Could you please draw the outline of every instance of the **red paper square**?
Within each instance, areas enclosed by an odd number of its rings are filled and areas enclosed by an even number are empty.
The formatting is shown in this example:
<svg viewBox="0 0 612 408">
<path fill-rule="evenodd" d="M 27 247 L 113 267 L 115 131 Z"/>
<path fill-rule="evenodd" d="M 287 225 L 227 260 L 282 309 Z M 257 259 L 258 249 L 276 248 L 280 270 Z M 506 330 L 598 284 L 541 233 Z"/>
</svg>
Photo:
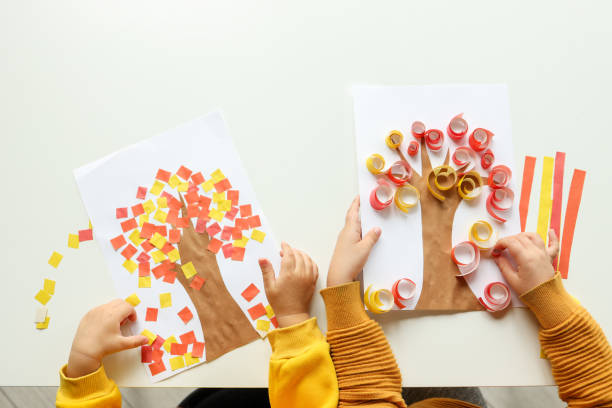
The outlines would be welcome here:
<svg viewBox="0 0 612 408">
<path fill-rule="evenodd" d="M 262 303 L 259 303 L 247 310 L 252 320 L 256 320 L 266 314 L 266 312 L 265 308 Z"/>
<path fill-rule="evenodd" d="M 194 289 L 199 291 L 205 282 L 205 279 L 201 278 L 200 276 L 196 275 L 192 280 L 190 284 L 190 287 Z"/>
<path fill-rule="evenodd" d="M 237 218 L 235 221 L 235 228 L 242 230 L 246 230 L 250 228 L 249 227 L 248 219 L 244 218 Z"/>
<path fill-rule="evenodd" d="M 210 205 L 212 201 L 211 198 L 201 195 L 199 197 L 199 206 L 203 209 L 209 209 Z"/>
<path fill-rule="evenodd" d="M 151 258 L 151 256 L 145 252 L 143 250 L 136 259 L 139 263 L 148 262 Z"/>
<path fill-rule="evenodd" d="M 225 241 L 227 241 L 231 239 L 233 228 L 229 226 L 224 226 L 221 236 L 221 239 Z"/>
<path fill-rule="evenodd" d="M 138 225 L 135 219 L 133 218 L 132 218 L 125 221 L 120 224 L 123 232 L 125 233 L 134 229 L 137 228 Z"/>
<path fill-rule="evenodd" d="M 146 277 L 150 275 L 150 263 L 148 262 L 142 262 L 140 263 L 139 264 L 139 277 Z"/>
<path fill-rule="evenodd" d="M 167 234 L 167 227 L 164 225 L 156 225 L 155 227 L 155 231 L 159 233 L 161 235 L 165 237 Z"/>
<path fill-rule="evenodd" d="M 195 227 L 195 231 L 198 233 L 204 233 L 206 230 L 206 225 L 207 221 L 203 219 L 199 218 L 198 219 Z"/>
<path fill-rule="evenodd" d="M 160 359 L 160 361 L 153 363 L 148 366 L 150 370 L 152 376 L 154 376 L 166 370 L 164 363 Z"/>
<path fill-rule="evenodd" d="M 184 355 L 187 351 L 187 344 L 175 343 L 171 343 L 171 355 Z"/>
<path fill-rule="evenodd" d="M 194 331 L 190 331 L 185 333 L 184 334 L 179 336 L 181 341 L 181 343 L 185 344 L 185 345 L 193 343 L 196 341 L 196 337 L 195 336 Z"/>
<path fill-rule="evenodd" d="M 189 204 L 187 208 L 187 217 L 190 218 L 195 218 L 199 216 L 200 210 L 199 206 L 194 204 Z"/>
<path fill-rule="evenodd" d="M 158 362 L 162 361 L 163 355 L 164 355 L 164 351 L 162 350 L 158 347 L 159 348 L 153 348 L 152 353 L 152 361 L 154 362 Z"/>
<path fill-rule="evenodd" d="M 152 269 L 152 272 L 155 278 L 158 279 L 165 275 L 170 269 L 169 270 L 169 265 L 167 264 L 162 263 Z"/>
<path fill-rule="evenodd" d="M 233 221 L 235 218 L 238 212 L 238 207 L 232 207 L 231 210 L 227 211 L 225 214 L 225 218 L 226 218 Z"/>
<path fill-rule="evenodd" d="M 147 240 L 142 242 L 141 246 L 145 252 L 148 252 L 151 251 L 154 247 L 155 249 L 154 245 L 151 244 L 150 241 Z"/>
<path fill-rule="evenodd" d="M 192 313 L 186 305 L 182 310 L 178 312 L 178 315 L 185 324 L 186 324 L 193 318 L 193 314 Z M 265 314 L 265 309 L 264 312 Z"/>
<path fill-rule="evenodd" d="M 140 238 L 151 238 L 156 230 L 156 226 L 153 224 L 148 222 L 144 222 L 141 229 L 140 234 Z"/>
<path fill-rule="evenodd" d="M 184 180 L 187 181 L 191 175 L 192 173 L 192 171 L 184 166 L 181 166 L 177 172 L 176 174 Z"/>
<path fill-rule="evenodd" d="M 258 294 L 260 293 L 260 291 L 252 282 L 241 294 L 243 298 L 249 302 Z"/>
<path fill-rule="evenodd" d="M 84 230 L 79 230 L 78 232 L 79 238 L 79 242 L 81 242 L 93 240 L 93 233 L 92 229 L 86 229 Z M 135 224 L 135 219 L 134 222 Z"/>
<path fill-rule="evenodd" d="M 255 215 L 257 216 L 252 216 L 248 218 L 248 223 L 250 228 L 256 228 L 261 226 L 261 223 L 259 215 Z"/>
<path fill-rule="evenodd" d="M 186 192 L 190 193 L 197 192 L 199 188 L 197 185 L 195 185 L 191 180 L 188 184 L 188 191 Z"/>
<path fill-rule="evenodd" d="M 175 228 L 178 227 L 179 211 L 180 210 L 174 209 L 170 209 L 166 218 L 166 223 L 167 223 L 175 227 Z"/>
<path fill-rule="evenodd" d="M 192 180 L 194 184 L 199 185 L 203 183 L 204 183 L 205 179 L 201 172 L 198 172 L 191 175 L 191 180 Z"/>
<path fill-rule="evenodd" d="M 155 178 L 164 182 L 169 182 L 171 175 L 172 174 L 168 171 L 161 169 L 159 169 L 157 173 Z"/>
<path fill-rule="evenodd" d="M 243 261 L 245 252 L 245 248 L 237 247 L 233 247 L 231 257 L 232 260 L 237 261 Z"/>
<path fill-rule="evenodd" d="M 162 347 L 165 340 L 164 338 L 158 335 L 157 335 L 155 339 L 151 345 L 153 348 L 154 349 L 159 349 Z"/>
<path fill-rule="evenodd" d="M 226 178 L 213 185 L 218 193 L 223 192 L 230 189 L 232 187 L 231 184 L 227 178 Z"/>
<path fill-rule="evenodd" d="M 171 244 L 172 243 L 166 242 L 164 246 L 163 246 L 161 250 L 164 254 L 168 255 L 167 254 L 176 248 Z"/>
<path fill-rule="evenodd" d="M 188 192 L 184 197 L 186 202 L 189 204 L 199 203 L 199 197 L 200 197 L 196 190 L 191 192 Z"/>
<path fill-rule="evenodd" d="M 136 255 L 137 250 L 132 244 L 128 244 L 121 253 L 121 255 L 125 257 L 126 259 L 130 259 L 135 253 Z"/>
<path fill-rule="evenodd" d="M 126 207 L 116 208 L 116 218 L 119 219 L 123 218 L 127 218 L 128 214 L 128 210 Z"/>
<path fill-rule="evenodd" d="M 181 234 L 180 230 L 176 229 L 171 229 L 169 232 L 169 242 L 172 243 L 178 243 L 180 242 Z"/>
<path fill-rule="evenodd" d="M 168 203 L 167 201 L 168 207 L 172 210 L 180 210 L 183 205 L 180 200 L 176 199 L 174 196 L 168 195 L 167 200 L 168 198 Z"/>
<path fill-rule="evenodd" d="M 126 244 L 126 241 L 123 235 L 118 235 L 117 237 L 113 238 L 110 240 L 111 244 L 112 245 L 114 250 L 116 251 L 124 245 Z"/>
<path fill-rule="evenodd" d="M 244 218 L 248 217 L 252 215 L 252 208 L 250 204 L 246 204 L 248 205 L 244 205 L 240 206 L 240 213 L 242 218 Z"/>
<path fill-rule="evenodd" d="M 152 352 L 153 350 L 151 346 L 141 346 L 141 362 L 144 363 L 150 363 L 152 360 Z"/>
<path fill-rule="evenodd" d="M 231 258 L 233 251 L 233 246 L 231 242 L 222 246 L 222 251 L 225 258 L 226 259 Z"/>
<path fill-rule="evenodd" d="M 239 191 L 237 190 L 228 190 L 226 194 L 228 200 L 231 200 L 233 206 L 237 206 L 239 203 Z"/>
<path fill-rule="evenodd" d="M 234 227 L 232 233 L 232 239 L 234 240 L 238 240 L 242 239 L 243 234 L 240 228 Z"/>
<path fill-rule="evenodd" d="M 215 222 L 206 228 L 206 231 L 211 238 L 221 231 L 221 228 L 218 223 Z"/>
<path fill-rule="evenodd" d="M 133 217 L 136 217 L 140 215 L 144 214 L 145 211 L 143 205 L 139 203 L 131 207 Z"/>
<path fill-rule="evenodd" d="M 212 238 L 209 243 L 207 249 L 215 254 L 218 253 L 223 243 L 219 240 L 215 238 Z"/>
<path fill-rule="evenodd" d="M 139 199 L 143 200 L 146 198 L 147 188 L 148 187 L 139 186 L 137 190 L 136 198 Z"/>
<path fill-rule="evenodd" d="M 158 313 L 158 309 L 156 308 L 147 308 L 146 310 L 146 314 L 145 321 L 150 321 L 154 322 L 157 321 Z"/>
<path fill-rule="evenodd" d="M 192 347 L 191 356 L 193 357 L 202 358 L 203 356 L 204 349 L 205 343 L 201 342 L 194 342 Z"/>
<path fill-rule="evenodd" d="M 184 218 L 179 218 L 177 221 L 176 227 L 179 228 L 187 228 L 191 226 L 189 218 L 183 217 Z"/>
<path fill-rule="evenodd" d="M 271 322 L 275 328 L 278 328 L 278 323 L 276 318 L 275 316 L 271 318 L 270 319 Z"/>
<path fill-rule="evenodd" d="M 163 278 L 163 281 L 170 284 L 174 284 L 176 277 L 177 273 L 175 271 L 171 270 L 167 271 Z"/>
<path fill-rule="evenodd" d="M 206 223 L 210 220 L 210 216 L 209 218 L 208 214 L 210 210 L 208 208 L 205 208 L 201 209 L 198 215 L 198 220 L 202 220 Z"/>
</svg>

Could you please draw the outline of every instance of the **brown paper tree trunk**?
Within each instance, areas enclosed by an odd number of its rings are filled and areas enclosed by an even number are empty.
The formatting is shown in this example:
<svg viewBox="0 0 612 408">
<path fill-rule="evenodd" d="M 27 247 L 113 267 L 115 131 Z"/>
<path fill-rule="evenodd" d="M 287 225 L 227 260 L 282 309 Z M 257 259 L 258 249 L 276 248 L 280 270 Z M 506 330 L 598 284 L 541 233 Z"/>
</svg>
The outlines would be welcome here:
<svg viewBox="0 0 612 408">
<path fill-rule="evenodd" d="M 207 233 L 200 234 L 196 232 L 190 222 L 189 228 L 184 228 L 181 239 L 178 245 L 181 258 L 181 264 L 192 262 L 199 276 L 206 280 L 200 291 L 193 289 L 180 268 L 177 271 L 177 278 L 184 288 L 194 305 L 204 334 L 206 360 L 211 361 L 232 350 L 260 338 L 248 319 L 231 295 L 225 285 L 216 259 L 216 255 L 206 249 L 210 240 Z M 183 216 L 187 215 L 183 206 Z"/>
</svg>

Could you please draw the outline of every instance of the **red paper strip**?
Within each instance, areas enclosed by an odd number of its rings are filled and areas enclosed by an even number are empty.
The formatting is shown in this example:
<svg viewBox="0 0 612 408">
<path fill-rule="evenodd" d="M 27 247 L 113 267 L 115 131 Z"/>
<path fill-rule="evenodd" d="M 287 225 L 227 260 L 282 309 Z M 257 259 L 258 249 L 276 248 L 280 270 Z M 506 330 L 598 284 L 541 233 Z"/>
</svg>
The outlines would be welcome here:
<svg viewBox="0 0 612 408">
<path fill-rule="evenodd" d="M 116 211 L 116 218 L 119 219 L 123 218 L 127 218 L 128 214 L 128 209 L 125 207 L 121 207 L 123 208 L 117 208 Z"/>
<path fill-rule="evenodd" d="M 559 258 L 559 267 L 558 269 L 563 279 L 567 279 L 568 275 L 570 257 L 576 223 L 582 195 L 586 173 L 584 170 L 574 170 L 570 186 L 568 201 L 566 207 L 564 223 L 562 236 L 560 257 Z"/>
<path fill-rule="evenodd" d="M 158 313 L 158 309 L 156 308 L 147 308 L 146 311 L 145 321 L 153 321 L 153 322 L 157 321 Z"/>
<path fill-rule="evenodd" d="M 186 333 L 183 333 L 185 334 L 179 336 L 181 343 L 185 344 L 185 345 L 194 343 L 196 341 L 196 337 L 195 336 L 194 331 L 190 331 Z"/>
<path fill-rule="evenodd" d="M 201 342 L 194 342 L 193 346 L 192 347 L 191 356 L 193 357 L 202 358 L 204 349 L 205 343 Z"/>
<path fill-rule="evenodd" d="M 93 240 L 93 233 L 92 229 L 86 229 L 84 230 L 79 230 L 78 232 L 79 238 L 79 242 L 81 242 Z M 134 222 L 135 224 L 135 219 Z"/>
<path fill-rule="evenodd" d="M 146 198 L 147 188 L 142 186 L 139 186 L 137 190 L 136 198 L 142 200 Z"/>
<path fill-rule="evenodd" d="M 119 235 L 116 237 L 111 239 L 110 241 L 113 248 L 116 251 L 124 245 L 126 244 L 126 241 L 123 235 Z"/>
<path fill-rule="evenodd" d="M 178 312 L 178 315 L 185 324 L 186 324 L 193 318 L 193 314 L 192 313 L 186 305 L 182 310 Z"/>
<path fill-rule="evenodd" d="M 259 303 L 252 307 L 247 310 L 252 320 L 256 320 L 266 314 L 266 312 L 265 308 L 262 303 Z"/>
<path fill-rule="evenodd" d="M 560 235 L 562 204 L 562 196 L 564 172 L 565 154 L 564 152 L 557 152 L 555 156 L 554 165 L 553 188 L 551 215 L 549 228 L 554 230 L 558 239 L 560 239 Z M 553 260 L 553 266 L 556 271 L 557 269 L 558 261 L 558 257 Z"/>
<path fill-rule="evenodd" d="M 529 207 L 530 196 L 531 192 L 534 173 L 536 161 L 536 158 L 531 156 L 526 156 L 524 161 L 523 176 L 519 209 L 520 220 L 521 228 L 521 232 L 525 232 L 527 218 Z"/>
<path fill-rule="evenodd" d="M 166 370 L 164 363 L 160 359 L 160 361 L 153 363 L 148 366 L 150 370 L 152 376 L 154 376 Z"/>
<path fill-rule="evenodd" d="M 257 295 L 260 291 L 252 282 L 241 294 L 243 298 L 249 302 Z"/>
</svg>

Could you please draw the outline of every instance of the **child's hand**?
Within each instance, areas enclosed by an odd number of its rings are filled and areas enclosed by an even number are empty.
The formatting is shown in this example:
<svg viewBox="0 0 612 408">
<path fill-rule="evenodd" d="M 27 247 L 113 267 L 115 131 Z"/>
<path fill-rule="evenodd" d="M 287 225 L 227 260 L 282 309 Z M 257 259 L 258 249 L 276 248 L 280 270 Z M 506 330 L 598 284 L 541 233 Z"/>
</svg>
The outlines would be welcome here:
<svg viewBox="0 0 612 408">
<path fill-rule="evenodd" d="M 547 248 L 539 235 L 532 233 L 522 233 L 512 236 L 503 238 L 499 240 L 493 249 L 492 254 L 493 258 L 500 269 L 504 277 L 517 294 L 521 295 L 552 278 L 555 272 L 552 266 L 552 260 L 556 258 L 559 251 L 559 243 L 555 233 L 552 229 L 549 232 L 549 247 Z M 517 264 L 516 270 L 508 259 L 500 254 L 504 249 L 508 249 L 509 253 L 513 257 Z"/>
<path fill-rule="evenodd" d="M 318 267 L 306 253 L 292 248 L 286 243 L 282 243 L 282 253 L 281 270 L 277 278 L 271 263 L 266 259 L 260 259 L 259 264 L 262 272 L 266 295 L 275 313 L 279 327 L 287 327 L 301 322 L 309 318 L 310 303 L 318 277 Z"/>
<path fill-rule="evenodd" d="M 116 299 L 108 303 L 97 307 L 91 310 L 82 318 L 74 338 L 65 375 L 71 378 L 80 377 L 92 373 L 100 367 L 102 358 L 109 354 L 147 344 L 148 340 L 145 336 L 139 335 L 126 337 L 121 334 L 120 327 L 125 321 L 136 321 L 136 313 L 132 305 L 121 299 Z"/>
<path fill-rule="evenodd" d="M 340 231 L 332 258 L 330 264 L 327 279 L 327 286 L 329 287 L 338 285 L 353 281 L 362 270 L 371 250 L 377 241 L 381 234 L 381 229 L 377 227 L 372 229 L 362 238 L 361 222 L 359 215 L 360 202 L 358 195 L 353 201 L 346 215 L 344 228 Z"/>
</svg>

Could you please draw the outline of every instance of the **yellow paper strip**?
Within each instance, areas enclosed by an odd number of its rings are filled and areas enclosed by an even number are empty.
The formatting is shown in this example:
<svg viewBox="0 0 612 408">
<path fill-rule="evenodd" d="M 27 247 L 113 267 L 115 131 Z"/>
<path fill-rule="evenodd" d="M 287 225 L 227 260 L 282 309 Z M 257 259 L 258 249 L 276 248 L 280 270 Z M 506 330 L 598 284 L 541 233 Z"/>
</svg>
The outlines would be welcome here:
<svg viewBox="0 0 612 408">
<path fill-rule="evenodd" d="M 546 244 L 547 241 L 548 229 L 552 204 L 552 199 L 551 195 L 552 191 L 552 181 L 554 165 L 554 158 L 550 157 L 544 157 L 543 164 L 543 168 L 541 184 L 539 210 L 537 228 L 537 232 Z"/>
</svg>

